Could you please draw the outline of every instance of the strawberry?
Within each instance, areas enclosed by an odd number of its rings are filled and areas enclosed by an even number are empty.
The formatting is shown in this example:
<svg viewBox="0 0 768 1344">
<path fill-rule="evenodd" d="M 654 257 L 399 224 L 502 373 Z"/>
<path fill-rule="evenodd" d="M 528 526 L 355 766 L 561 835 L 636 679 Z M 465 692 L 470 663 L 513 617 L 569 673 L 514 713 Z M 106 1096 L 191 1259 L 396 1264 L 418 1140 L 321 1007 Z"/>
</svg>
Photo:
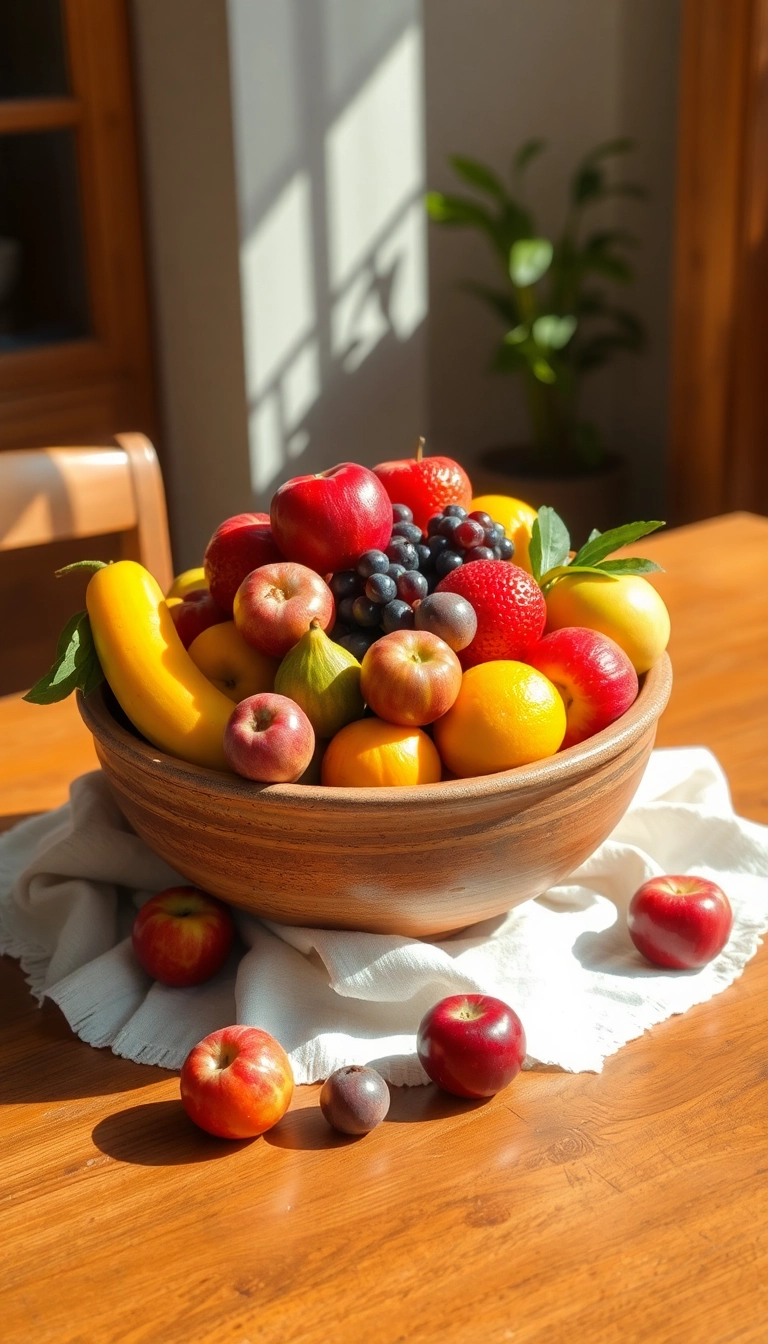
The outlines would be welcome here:
<svg viewBox="0 0 768 1344">
<path fill-rule="evenodd" d="M 459 504 L 469 509 L 472 498 L 472 485 L 466 473 L 459 463 L 447 457 L 437 456 L 422 457 L 424 440 L 420 439 L 415 458 L 389 461 L 380 464 L 373 470 L 384 486 L 392 502 L 406 505 L 412 510 L 414 523 L 425 532 L 430 518 L 440 513 L 448 504 Z"/>
<path fill-rule="evenodd" d="M 438 583 L 436 591 L 456 593 L 470 602 L 477 616 L 477 631 L 472 642 L 457 654 L 464 670 L 481 663 L 497 660 L 523 660 L 543 634 L 546 621 L 546 606 L 542 592 L 530 574 L 512 563 L 493 560 L 478 560 L 455 569 Z"/>
</svg>

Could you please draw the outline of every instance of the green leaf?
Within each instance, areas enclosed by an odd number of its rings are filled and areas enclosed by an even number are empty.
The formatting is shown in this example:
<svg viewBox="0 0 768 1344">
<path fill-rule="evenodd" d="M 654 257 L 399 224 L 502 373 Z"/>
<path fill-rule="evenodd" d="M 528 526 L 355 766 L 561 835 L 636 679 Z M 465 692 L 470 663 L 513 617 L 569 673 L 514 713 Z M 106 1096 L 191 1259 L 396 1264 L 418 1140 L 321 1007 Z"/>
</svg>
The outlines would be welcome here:
<svg viewBox="0 0 768 1344">
<path fill-rule="evenodd" d="M 597 566 L 598 571 L 604 572 L 614 576 L 618 576 L 626 574 L 642 574 L 656 572 L 664 572 L 662 567 L 652 560 L 641 557 L 630 557 L 621 559 L 601 561 Z"/>
<path fill-rule="evenodd" d="M 531 369 L 534 376 L 539 382 L 550 385 L 557 382 L 557 372 L 548 361 L 542 358 L 536 358 L 531 365 Z"/>
<path fill-rule="evenodd" d="M 63 700 L 76 689 L 81 689 L 85 696 L 105 679 L 96 653 L 87 612 L 83 611 L 72 617 L 63 630 L 58 642 L 56 658 L 50 670 L 31 689 L 22 699 L 32 703 L 45 704 Z"/>
<path fill-rule="evenodd" d="M 534 576 L 539 583 L 542 579 L 542 575 L 563 564 L 569 554 L 570 546 L 570 538 L 566 526 L 554 509 L 548 506 L 542 506 L 533 525 L 531 539 L 529 546 L 529 556 Z"/>
<path fill-rule="evenodd" d="M 55 571 L 56 577 L 61 577 L 71 572 L 86 570 L 94 572 L 106 567 L 113 562 L 104 562 L 100 560 L 80 560 Z"/>
<path fill-rule="evenodd" d="M 573 204 L 582 205 L 588 201 L 598 199 L 604 192 L 604 173 L 588 162 L 577 171 L 572 182 L 571 193 Z"/>
<path fill-rule="evenodd" d="M 434 222 L 459 226 L 468 225 L 487 230 L 493 227 L 495 221 L 484 206 L 465 198 L 445 195 L 435 191 L 427 193 L 425 200 L 427 211 Z"/>
<path fill-rule="evenodd" d="M 639 521 L 612 529 L 590 538 L 574 557 L 573 564 L 579 566 L 596 564 L 616 550 L 637 540 L 657 530 L 666 524 L 662 521 Z"/>
<path fill-rule="evenodd" d="M 530 162 L 542 152 L 546 147 L 546 142 L 541 139 L 531 139 L 523 144 L 517 151 L 513 160 L 513 174 L 517 176 L 523 173 Z"/>
<path fill-rule="evenodd" d="M 451 156 L 448 160 L 458 176 L 479 190 L 484 191 L 500 201 L 506 201 L 506 194 L 503 184 L 496 174 L 486 166 L 472 158 L 461 156 Z"/>
<path fill-rule="evenodd" d="M 509 270 L 513 283 L 519 287 L 524 288 L 534 284 L 545 274 L 551 263 L 553 255 L 553 245 L 549 240 L 541 238 L 521 239 L 514 243 L 510 251 Z"/>
<path fill-rule="evenodd" d="M 577 328 L 577 319 L 571 315 L 558 316 L 551 314 L 539 316 L 534 322 L 532 329 L 533 337 L 537 344 L 543 347 L 553 349 L 560 349 L 567 345 Z"/>
<path fill-rule="evenodd" d="M 588 542 L 592 542 L 597 538 L 601 536 L 601 532 L 597 529 L 592 529 L 590 533 L 588 538 Z"/>
<path fill-rule="evenodd" d="M 516 346 L 529 339 L 530 335 L 530 328 L 525 324 L 519 324 L 507 333 L 504 338 L 504 342 L 508 345 Z"/>
</svg>

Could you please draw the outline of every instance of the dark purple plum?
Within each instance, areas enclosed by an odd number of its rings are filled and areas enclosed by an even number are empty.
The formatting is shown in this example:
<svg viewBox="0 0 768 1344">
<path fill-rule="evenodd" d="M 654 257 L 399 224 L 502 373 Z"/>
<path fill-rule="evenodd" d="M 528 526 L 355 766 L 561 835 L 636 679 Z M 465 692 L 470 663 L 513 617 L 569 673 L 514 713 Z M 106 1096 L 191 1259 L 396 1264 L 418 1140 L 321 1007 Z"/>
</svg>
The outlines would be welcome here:
<svg viewBox="0 0 768 1344">
<path fill-rule="evenodd" d="M 350 1065 L 337 1069 L 324 1083 L 320 1096 L 320 1106 L 327 1123 L 340 1132 L 349 1135 L 362 1135 L 368 1133 L 379 1125 L 387 1115 L 390 1104 L 390 1093 L 386 1082 L 376 1070 L 360 1065 Z"/>
</svg>

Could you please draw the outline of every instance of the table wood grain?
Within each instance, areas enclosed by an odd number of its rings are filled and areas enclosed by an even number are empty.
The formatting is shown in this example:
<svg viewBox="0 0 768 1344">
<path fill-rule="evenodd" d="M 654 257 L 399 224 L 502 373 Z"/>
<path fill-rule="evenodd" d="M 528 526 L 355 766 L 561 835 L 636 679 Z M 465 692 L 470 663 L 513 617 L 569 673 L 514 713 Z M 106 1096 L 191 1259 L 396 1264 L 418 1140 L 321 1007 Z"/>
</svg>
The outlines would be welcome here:
<svg viewBox="0 0 768 1344">
<path fill-rule="evenodd" d="M 298 1089 L 293 1108 L 273 1132 L 251 1143 L 225 1144 L 196 1132 L 181 1111 L 176 1076 L 121 1060 L 76 1041 L 57 1009 L 33 1005 L 16 964 L 5 959 L 0 978 L 0 1211 L 0 1334 L 5 1344 L 282 1344 L 513 1341 L 517 1344 L 718 1344 L 765 1340 L 768 1330 L 768 1051 L 768 955 L 763 947 L 736 984 L 712 1001 L 657 1027 L 609 1059 L 601 1075 L 529 1071 L 488 1104 L 467 1105 L 429 1088 L 395 1090 L 389 1119 L 362 1141 L 334 1136 L 320 1116 L 316 1087 Z M 641 544 L 668 569 L 657 581 L 672 611 L 676 686 L 659 734 L 660 745 L 700 743 L 714 748 L 728 772 L 739 810 L 768 822 L 766 693 L 768 520 L 737 514 Z M 93 763 L 89 743 L 66 705 L 52 712 L 10 700 L 0 704 L 0 810 L 9 817 L 59 804 L 69 778 Z"/>
</svg>

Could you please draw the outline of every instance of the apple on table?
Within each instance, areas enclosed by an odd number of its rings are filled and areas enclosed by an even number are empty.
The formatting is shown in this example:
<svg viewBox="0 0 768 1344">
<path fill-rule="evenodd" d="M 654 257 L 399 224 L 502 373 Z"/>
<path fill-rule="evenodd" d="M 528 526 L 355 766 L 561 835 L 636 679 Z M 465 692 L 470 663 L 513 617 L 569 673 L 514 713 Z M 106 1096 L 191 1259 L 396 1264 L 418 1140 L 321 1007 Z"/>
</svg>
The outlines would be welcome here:
<svg viewBox="0 0 768 1344">
<path fill-rule="evenodd" d="M 716 883 L 696 875 L 663 875 L 648 880 L 634 894 L 628 910 L 628 929 L 635 946 L 648 961 L 663 968 L 688 970 L 701 968 L 720 954 L 729 939 L 733 922 L 732 908 L 727 896 Z"/>
<path fill-rule="evenodd" d="M 186 1112 L 196 1125 L 214 1136 L 230 1139 L 255 1138 L 274 1126 L 288 1110 L 294 1090 L 294 1080 L 290 1060 L 279 1042 L 268 1033 L 255 1027 L 232 1025 L 211 1033 L 191 1050 L 182 1067 L 180 1081 L 181 1100 Z"/>
<path fill-rule="evenodd" d="M 481 1098 L 493 1096 L 512 1081 L 522 1066 L 526 1053 L 525 1031 L 519 1017 L 509 1005 L 494 996 L 470 993 L 447 996 L 424 1014 L 417 1033 L 417 1052 L 421 1063 L 431 1080 L 453 1095 L 468 1098 Z"/>
<path fill-rule="evenodd" d="M 227 960 L 234 939 L 234 924 L 230 909 L 222 902 L 193 886 L 178 886 L 165 889 L 146 902 L 136 916 L 132 932 L 132 946 L 138 961 L 145 971 L 159 982 L 172 987 L 188 987 L 204 983 L 217 973 Z"/>
</svg>

